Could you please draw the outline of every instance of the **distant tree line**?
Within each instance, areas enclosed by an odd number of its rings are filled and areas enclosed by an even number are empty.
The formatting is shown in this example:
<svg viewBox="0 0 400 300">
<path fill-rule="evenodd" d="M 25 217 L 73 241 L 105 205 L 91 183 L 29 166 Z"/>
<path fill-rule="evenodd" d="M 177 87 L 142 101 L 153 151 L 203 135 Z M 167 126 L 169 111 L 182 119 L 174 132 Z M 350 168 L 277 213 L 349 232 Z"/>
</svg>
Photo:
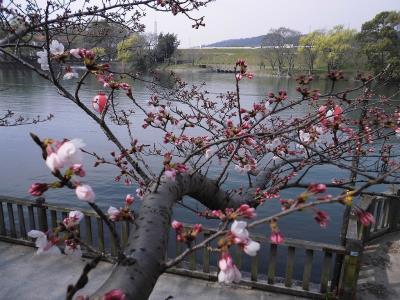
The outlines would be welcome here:
<svg viewBox="0 0 400 300">
<path fill-rule="evenodd" d="M 179 45 L 179 42 L 176 35 L 168 33 L 164 34 L 162 33 L 155 37 L 152 35 L 146 35 L 135 33 L 118 43 L 117 48 L 117 60 L 129 63 L 134 69 L 141 70 L 149 69 L 155 66 L 156 64 L 165 63 L 169 64 L 171 58 Z"/>
<path fill-rule="evenodd" d="M 273 72 L 278 75 L 291 76 L 295 68 L 307 70 L 309 74 L 315 73 L 316 66 L 325 66 L 328 72 L 341 68 L 368 69 L 376 73 L 389 66 L 393 78 L 400 79 L 400 11 L 380 12 L 371 20 L 363 24 L 360 33 L 352 29 L 347 29 L 343 26 L 339 25 L 328 31 L 317 30 L 305 35 L 292 29 L 283 27 L 271 30 L 265 37 L 263 43 L 262 60 L 266 60 Z"/>
</svg>

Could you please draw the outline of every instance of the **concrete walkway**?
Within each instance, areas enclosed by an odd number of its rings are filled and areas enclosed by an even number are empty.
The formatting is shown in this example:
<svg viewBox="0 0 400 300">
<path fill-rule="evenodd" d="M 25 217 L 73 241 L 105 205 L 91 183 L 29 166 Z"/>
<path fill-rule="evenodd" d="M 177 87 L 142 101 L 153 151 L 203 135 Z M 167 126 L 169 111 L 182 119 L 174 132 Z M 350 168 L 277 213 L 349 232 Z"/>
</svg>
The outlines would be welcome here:
<svg viewBox="0 0 400 300">
<path fill-rule="evenodd" d="M 395 233 L 388 234 L 381 238 L 375 240 L 365 248 L 358 284 L 357 298 L 364 300 L 366 299 L 371 300 L 385 299 L 386 300 L 400 300 L 400 232 Z"/>
<path fill-rule="evenodd" d="M 60 300 L 65 299 L 65 292 L 68 284 L 75 283 L 81 273 L 85 259 L 67 256 L 61 256 L 35 255 L 35 249 L 27 247 L 0 242 L 0 299 L 9 300 Z M 222 286 L 216 283 L 193 279 L 170 274 L 166 274 L 161 276 L 151 296 L 150 300 L 231 300 L 257 300 L 273 299 L 284 300 L 305 299 L 291 296 L 235 287 Z M 96 269 L 89 274 L 90 280 L 86 287 L 77 294 L 85 295 L 90 294 L 107 278 L 111 271 L 113 265 L 106 263 L 100 263 Z"/>
</svg>

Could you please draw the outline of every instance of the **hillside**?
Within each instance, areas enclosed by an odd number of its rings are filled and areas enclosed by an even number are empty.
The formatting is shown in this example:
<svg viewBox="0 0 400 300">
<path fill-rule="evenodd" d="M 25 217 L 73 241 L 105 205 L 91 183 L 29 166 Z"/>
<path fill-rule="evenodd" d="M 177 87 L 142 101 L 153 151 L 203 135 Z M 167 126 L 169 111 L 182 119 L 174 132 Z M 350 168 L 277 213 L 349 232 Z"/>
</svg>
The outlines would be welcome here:
<svg viewBox="0 0 400 300">
<path fill-rule="evenodd" d="M 225 40 L 214 43 L 205 46 L 208 47 L 260 47 L 265 37 L 265 35 L 261 35 L 261 36 L 246 38 L 233 39 Z"/>
<path fill-rule="evenodd" d="M 275 44 L 277 39 L 276 35 L 271 33 L 267 33 L 269 34 L 253 37 L 247 38 L 233 39 L 225 40 L 210 44 L 206 45 L 206 47 L 260 47 L 261 45 L 265 45 L 270 46 Z M 285 43 L 289 44 L 298 45 L 299 39 L 301 35 L 296 35 L 287 37 Z"/>
</svg>

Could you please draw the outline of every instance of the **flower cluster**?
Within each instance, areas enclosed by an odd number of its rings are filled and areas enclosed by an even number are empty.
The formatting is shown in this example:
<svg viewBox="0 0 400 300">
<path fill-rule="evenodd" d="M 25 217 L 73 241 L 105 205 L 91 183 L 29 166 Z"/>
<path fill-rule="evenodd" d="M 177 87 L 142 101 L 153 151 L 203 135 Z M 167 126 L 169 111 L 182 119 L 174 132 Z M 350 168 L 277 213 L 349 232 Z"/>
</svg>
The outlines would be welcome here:
<svg viewBox="0 0 400 300">
<path fill-rule="evenodd" d="M 110 206 L 107 212 L 108 214 L 109 219 L 114 222 L 119 221 L 127 220 L 128 221 L 133 220 L 133 216 L 132 212 L 130 208 L 134 201 L 134 197 L 130 194 L 128 194 L 125 199 L 125 204 L 123 208 L 118 209 L 112 206 Z"/>
<path fill-rule="evenodd" d="M 79 224 L 83 217 L 83 213 L 79 211 L 70 211 L 68 215 L 55 229 L 44 232 L 36 230 L 32 230 L 28 232 L 28 236 L 32 238 L 36 239 L 35 244 L 38 249 L 36 254 L 61 254 L 61 249 L 57 246 L 64 242 L 64 253 L 68 255 L 72 255 L 81 256 L 82 254 L 81 248 L 79 242 L 79 240 L 75 238 L 75 235 L 78 231 Z"/>
<path fill-rule="evenodd" d="M 318 109 L 318 111 L 321 124 L 325 127 L 338 126 L 341 121 L 342 121 L 343 109 L 338 105 L 334 105 L 332 109 L 328 109 L 328 108 L 325 104 Z"/>
<path fill-rule="evenodd" d="M 270 227 L 271 231 L 270 239 L 271 243 L 276 244 L 282 244 L 284 240 L 283 234 L 281 232 L 279 228 L 276 220 L 272 220 L 270 223 Z"/>
<path fill-rule="evenodd" d="M 177 174 L 189 172 L 189 168 L 184 164 L 180 163 L 171 163 L 172 157 L 171 153 L 168 152 L 164 154 L 164 163 L 163 161 L 164 167 L 164 177 L 167 179 L 175 181 Z"/>
<path fill-rule="evenodd" d="M 284 90 L 282 90 L 277 93 L 279 94 L 275 94 L 272 92 L 271 91 L 268 95 L 270 103 L 271 102 L 275 102 L 277 103 L 282 102 L 282 101 L 287 99 L 288 97 L 287 92 Z"/>
<path fill-rule="evenodd" d="M 253 79 L 254 75 L 253 73 L 247 72 L 247 65 L 245 61 L 246 60 L 240 59 L 236 62 L 236 67 L 234 68 L 239 68 L 239 69 L 235 76 L 237 81 L 241 80 L 243 77 L 244 76 L 248 78 L 249 79 Z"/>
<path fill-rule="evenodd" d="M 252 219 L 256 217 L 256 213 L 254 208 L 249 206 L 248 204 L 242 204 L 240 207 L 235 210 L 231 208 L 227 208 L 223 211 L 219 210 L 208 211 L 207 209 L 204 213 L 200 213 L 200 217 L 201 216 L 208 218 L 214 218 L 222 220 L 220 221 L 231 220 L 235 220 L 239 217 L 245 218 L 248 219 Z"/>
<path fill-rule="evenodd" d="M 228 250 L 230 246 L 237 244 L 247 255 L 251 256 L 255 256 L 260 249 L 260 244 L 250 238 L 248 230 L 246 229 L 247 225 L 247 222 L 235 220 L 232 224 L 230 231 L 227 236 L 219 241 L 219 246 L 221 253 L 221 257 L 219 261 L 219 265 L 220 271 L 218 275 L 218 281 L 229 284 L 233 282 L 238 282 L 241 280 L 241 276 L 240 272 L 233 262 Z"/>
<path fill-rule="evenodd" d="M 112 89 L 117 90 L 121 89 L 127 91 L 128 95 L 132 93 L 131 87 L 128 83 L 124 82 L 120 82 L 116 80 L 115 80 L 113 72 L 108 75 L 100 74 L 97 76 L 97 80 L 100 82 L 102 82 L 104 87 L 108 87 Z"/>
<path fill-rule="evenodd" d="M 40 196 L 50 188 L 59 188 L 64 186 L 66 182 L 71 180 L 73 176 L 84 177 L 86 173 L 83 167 L 83 154 L 81 150 L 85 145 L 81 139 L 76 139 L 59 141 L 55 141 L 47 138 L 42 144 L 45 149 L 46 164 L 53 174 L 59 178 L 62 177 L 61 181 L 49 184 L 45 183 L 33 183 L 30 187 L 28 191 L 32 196 Z M 95 194 L 90 186 L 77 181 L 73 183 L 75 187 L 75 192 L 78 198 L 78 199 L 89 202 L 94 202 L 95 198 Z M 66 167 L 64 174 L 61 174 L 61 169 Z"/>
<path fill-rule="evenodd" d="M 75 58 L 82 59 L 83 57 L 84 63 L 87 67 L 92 67 L 95 63 L 95 61 L 96 55 L 94 51 L 85 49 L 83 48 L 75 48 L 77 49 L 72 49 L 69 51 L 70 55 L 74 56 Z"/>
<path fill-rule="evenodd" d="M 229 284 L 233 282 L 238 283 L 240 282 L 241 278 L 242 277 L 240 272 L 234 263 L 232 258 L 229 253 L 230 252 L 223 252 L 219 261 L 218 264 L 220 271 L 218 275 L 218 281 L 221 282 Z"/>
<path fill-rule="evenodd" d="M 192 227 L 194 228 L 185 229 L 182 223 L 178 221 L 174 220 L 173 220 L 171 224 L 171 226 L 175 231 L 176 233 L 176 237 L 177 241 L 181 242 L 190 243 L 195 240 L 196 236 L 200 233 L 201 233 L 203 228 L 201 224 L 196 224 Z"/>
<path fill-rule="evenodd" d="M 248 230 L 246 229 L 247 225 L 247 222 L 241 221 L 236 221 L 236 220 L 232 223 L 231 228 L 231 230 L 230 230 L 234 244 L 238 244 L 248 256 L 255 256 L 259 250 L 260 248 L 260 244 L 250 239 Z"/>
<path fill-rule="evenodd" d="M 49 48 L 51 56 L 52 57 L 58 57 L 63 55 L 64 53 L 64 45 L 56 40 L 54 40 L 49 44 Z M 38 57 L 39 57 L 37 61 L 41 65 L 41 69 L 45 71 L 49 70 L 49 66 L 48 62 L 49 62 L 48 52 L 45 48 L 43 51 L 38 51 L 37 53 Z"/>
</svg>

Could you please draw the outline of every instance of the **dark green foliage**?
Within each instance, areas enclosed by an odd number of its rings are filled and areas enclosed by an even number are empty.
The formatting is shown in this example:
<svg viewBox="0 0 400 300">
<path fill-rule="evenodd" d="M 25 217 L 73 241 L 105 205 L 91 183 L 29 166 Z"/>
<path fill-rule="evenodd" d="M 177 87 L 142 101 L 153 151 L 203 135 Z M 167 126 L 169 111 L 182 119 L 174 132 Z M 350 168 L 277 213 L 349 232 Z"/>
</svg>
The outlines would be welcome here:
<svg viewBox="0 0 400 300">
<path fill-rule="evenodd" d="M 177 48 L 179 44 L 179 42 L 176 35 L 168 33 L 166 34 L 161 33 L 158 37 L 157 44 L 154 50 L 154 56 L 157 63 L 162 63 L 171 58 Z"/>
<path fill-rule="evenodd" d="M 170 59 L 179 45 L 176 35 L 167 33 L 168 34 L 161 34 L 157 37 L 156 42 L 153 43 L 154 37 L 149 35 L 147 36 L 135 33 L 117 45 L 118 51 L 118 60 L 129 63 L 133 69 L 144 71 L 152 68 L 159 63 L 169 62 Z"/>
<path fill-rule="evenodd" d="M 376 73 L 381 71 L 386 68 L 386 66 L 390 64 L 390 70 L 393 77 L 400 80 L 400 12 L 392 11 L 386 11 L 378 14 L 370 21 L 363 24 L 361 31 L 358 35 L 358 41 L 360 42 L 361 48 L 367 57 L 368 67 Z"/>
</svg>

